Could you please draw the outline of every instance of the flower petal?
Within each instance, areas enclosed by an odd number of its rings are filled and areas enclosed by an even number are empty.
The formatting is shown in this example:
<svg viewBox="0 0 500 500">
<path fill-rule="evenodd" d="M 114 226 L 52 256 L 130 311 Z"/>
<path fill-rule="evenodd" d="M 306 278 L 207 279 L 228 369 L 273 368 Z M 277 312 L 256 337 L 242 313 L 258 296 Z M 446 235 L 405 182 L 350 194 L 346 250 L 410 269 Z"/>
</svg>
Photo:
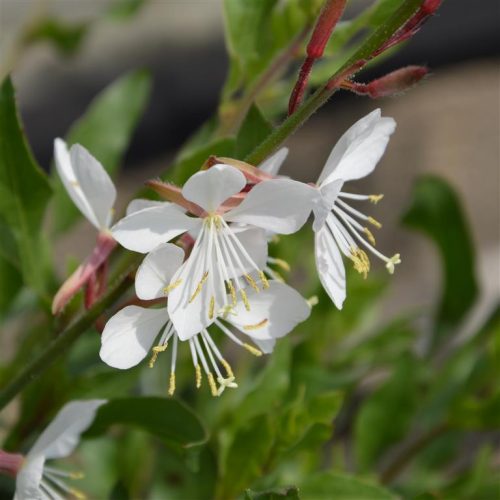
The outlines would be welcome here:
<svg viewBox="0 0 500 500">
<path fill-rule="evenodd" d="M 191 176 L 185 184 L 182 190 L 182 195 L 188 200 L 198 205 L 208 212 L 215 212 L 220 205 L 226 200 L 232 196 L 240 192 L 246 184 L 245 176 L 237 169 L 228 165 L 221 164 L 217 164 L 204 171 L 198 172 Z"/>
<path fill-rule="evenodd" d="M 27 460 L 31 460 L 35 457 L 43 456 L 47 459 L 61 458 L 67 456 L 72 452 L 79 442 L 80 436 L 90 425 L 94 419 L 97 409 L 108 401 L 101 399 L 81 401 L 74 401 L 67 404 L 61 409 L 55 418 L 39 437 L 27 455 Z"/>
<path fill-rule="evenodd" d="M 137 212 L 146 208 L 162 206 L 170 205 L 170 202 L 142 199 L 138 198 L 131 201 L 128 205 L 126 209 L 126 215 L 129 215 L 135 212 Z"/>
<path fill-rule="evenodd" d="M 114 315 L 107 323 L 101 337 L 100 358 L 111 367 L 122 369 L 127 369 L 137 365 L 148 353 L 152 346 L 154 341 L 161 329 L 169 320 L 166 308 L 156 309 L 148 309 L 132 305 L 124 308 Z"/>
<path fill-rule="evenodd" d="M 116 240 L 127 249 L 142 253 L 146 253 L 156 248 L 159 244 L 167 242 L 179 235 L 194 228 L 200 223 L 199 219 L 189 217 L 182 212 L 176 205 L 170 204 L 163 204 L 165 205 L 147 208 L 131 214 L 122 219 L 110 229 Z"/>
<path fill-rule="evenodd" d="M 284 147 L 276 152 L 259 165 L 258 168 L 263 171 L 273 176 L 277 175 L 279 171 L 289 152 L 288 148 Z"/>
<path fill-rule="evenodd" d="M 14 500 L 23 500 L 27 499 L 34 500 L 44 500 L 44 495 L 40 487 L 43 474 L 43 469 L 45 461 L 45 457 L 41 454 L 30 459 L 27 458 L 23 464 L 16 477 L 16 488 Z"/>
<path fill-rule="evenodd" d="M 277 340 L 273 339 L 265 340 L 253 338 L 252 340 L 259 348 L 264 354 L 271 354 L 274 349 Z"/>
<path fill-rule="evenodd" d="M 248 291 L 248 300 L 250 304 L 250 310 L 247 310 L 241 302 L 234 307 L 233 314 L 229 314 L 225 320 L 247 335 L 255 339 L 266 340 L 279 338 L 290 332 L 296 325 L 309 317 L 311 309 L 306 300 L 293 288 L 283 283 L 276 281 L 269 281 L 270 287 L 258 293 L 253 291 Z"/>
<path fill-rule="evenodd" d="M 184 258 L 184 251 L 179 247 L 171 243 L 167 243 L 159 246 L 147 255 L 137 270 L 135 281 L 135 289 L 138 298 L 145 300 L 152 300 L 158 298 L 166 297 L 165 287 L 169 285 L 175 273 L 182 263 Z"/>
<path fill-rule="evenodd" d="M 372 172 L 386 149 L 390 136 L 395 131 L 396 123 L 392 118 L 381 117 L 380 109 L 377 109 L 361 119 L 348 129 L 333 148 L 318 180 L 318 184 L 325 184 L 333 180 L 340 179 L 347 181 L 364 177 Z"/>
<path fill-rule="evenodd" d="M 317 189 L 300 182 L 288 179 L 274 179 L 267 181 L 263 181 L 252 188 L 240 205 L 225 214 L 224 219 L 228 221 L 236 222 L 258 227 L 281 234 L 290 234 L 296 232 L 306 221 L 311 211 L 314 201 L 318 196 Z"/>
<path fill-rule="evenodd" d="M 319 189 L 320 196 L 317 200 L 313 207 L 314 217 L 313 229 L 316 233 L 324 224 L 333 207 L 339 193 L 344 183 L 342 180 L 335 180 L 321 186 Z"/>
<path fill-rule="evenodd" d="M 315 256 L 317 271 L 323 287 L 337 308 L 342 309 L 343 303 L 346 297 L 346 290 L 345 269 L 341 254 L 334 238 L 327 226 L 324 226 L 315 233 Z"/>
</svg>

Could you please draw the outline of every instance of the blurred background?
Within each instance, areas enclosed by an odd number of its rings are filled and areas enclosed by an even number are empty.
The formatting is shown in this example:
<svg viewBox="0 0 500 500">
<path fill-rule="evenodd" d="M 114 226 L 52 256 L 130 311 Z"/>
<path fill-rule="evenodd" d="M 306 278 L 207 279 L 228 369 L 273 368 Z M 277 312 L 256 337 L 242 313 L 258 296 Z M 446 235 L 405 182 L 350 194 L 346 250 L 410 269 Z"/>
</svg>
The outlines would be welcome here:
<svg viewBox="0 0 500 500">
<path fill-rule="evenodd" d="M 453 0 L 445 1 L 437 16 L 409 43 L 391 57 L 362 74 L 365 81 L 406 64 L 428 64 L 432 73 L 424 82 L 404 96 L 375 101 L 341 92 L 287 143 L 292 151 L 285 170 L 301 180 L 313 181 L 333 145 L 346 128 L 373 108 L 380 106 L 384 114 L 395 117 L 399 127 L 376 173 L 355 187 L 361 192 L 383 192 L 386 196 L 373 213 L 385 224 L 379 235 L 381 248 L 389 254 L 399 251 L 403 259 L 384 302 L 388 314 L 432 304 L 439 291 L 440 279 L 436 257 L 430 243 L 398 226 L 398 221 L 407 204 L 413 180 L 422 172 L 432 172 L 445 177 L 463 198 L 477 250 L 482 297 L 477 315 L 483 313 L 500 293 L 499 240 L 500 223 L 499 190 L 500 87 L 498 66 L 499 42 L 499 3 L 495 0 Z M 133 18 L 107 15 L 115 7 L 111 0 L 0 0 L 0 43 L 3 71 L 16 60 L 13 73 L 25 127 L 35 155 L 45 169 L 50 167 L 53 139 L 65 135 L 70 124 L 82 114 L 91 99 L 110 82 L 128 70 L 143 67 L 153 72 L 153 91 L 146 113 L 134 135 L 122 172 L 119 192 L 122 207 L 144 180 L 159 174 L 169 163 L 178 147 L 214 112 L 227 69 L 227 58 L 224 47 L 222 10 L 219 0 L 194 1 L 152 0 L 144 2 Z M 75 54 L 66 56 L 49 44 L 39 43 L 16 59 L 16 38 L 41 16 L 48 14 L 73 27 L 78 38 L 78 28 L 92 21 Z M 93 245 L 92 229 L 83 223 L 60 244 L 61 255 L 69 251 L 82 258 Z M 354 12 L 371 3 L 367 1 L 351 1 L 348 7 Z"/>
</svg>

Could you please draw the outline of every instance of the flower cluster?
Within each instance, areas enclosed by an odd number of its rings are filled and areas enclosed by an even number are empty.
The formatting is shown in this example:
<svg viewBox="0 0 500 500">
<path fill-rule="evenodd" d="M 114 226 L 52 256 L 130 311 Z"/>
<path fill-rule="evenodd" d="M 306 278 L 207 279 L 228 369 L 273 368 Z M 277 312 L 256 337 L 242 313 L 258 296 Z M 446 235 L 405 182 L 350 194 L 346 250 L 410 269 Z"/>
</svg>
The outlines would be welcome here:
<svg viewBox="0 0 500 500">
<path fill-rule="evenodd" d="M 313 213 L 316 263 L 321 283 L 335 305 L 341 309 L 346 295 L 345 271 L 342 255 L 352 261 L 355 269 L 366 277 L 370 267 L 368 252 L 381 259 L 391 274 L 400 260 L 398 253 L 389 259 L 375 248 L 375 239 L 368 226 L 380 227 L 380 223 L 351 206 L 348 202 L 379 201 L 383 195 L 361 195 L 344 191 L 344 183 L 370 174 L 380 159 L 395 128 L 395 120 L 381 116 L 380 110 L 375 110 L 352 126 L 334 147 L 316 183 L 307 184 L 277 175 L 287 153 L 286 149 L 280 150 L 258 167 L 230 158 L 212 158 L 180 188 L 160 181 L 147 183 L 168 201 L 134 200 L 128 207 L 126 216 L 110 227 L 110 219 L 114 197 L 114 188 L 103 167 L 80 146 L 73 146 L 69 152 L 60 140 L 56 141 L 56 165 L 70 195 L 82 212 L 106 237 L 128 249 L 146 255 L 136 274 L 135 291 L 139 301 L 149 301 L 150 307 L 130 305 L 117 312 L 107 323 L 102 334 L 101 359 L 110 366 L 125 369 L 136 365 L 150 354 L 150 366 L 171 344 L 171 366 L 169 394 L 174 394 L 177 352 L 180 344 L 188 344 L 194 368 L 196 386 L 200 387 L 204 378 L 214 396 L 220 395 L 225 388 L 237 386 L 232 368 L 217 346 L 214 336 L 222 334 L 257 356 L 271 352 L 276 341 L 309 316 L 311 305 L 294 289 L 282 281 L 268 265 L 281 261 L 268 255 L 268 242 L 272 235 L 289 235 L 299 230 Z M 59 303 L 68 302 L 69 294 L 58 294 Z M 86 280 L 79 279 L 78 287 Z"/>
</svg>

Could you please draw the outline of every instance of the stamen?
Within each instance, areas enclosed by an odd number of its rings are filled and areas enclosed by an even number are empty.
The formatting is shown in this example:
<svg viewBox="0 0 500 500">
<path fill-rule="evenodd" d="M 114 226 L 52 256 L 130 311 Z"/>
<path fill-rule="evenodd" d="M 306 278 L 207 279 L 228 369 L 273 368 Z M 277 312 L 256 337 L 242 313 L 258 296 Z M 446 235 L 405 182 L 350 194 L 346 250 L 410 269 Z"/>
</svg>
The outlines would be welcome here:
<svg viewBox="0 0 500 500">
<path fill-rule="evenodd" d="M 183 280 L 181 279 L 179 279 L 165 287 L 163 289 L 164 294 L 168 294 L 169 293 L 174 289 L 178 287 L 182 282 Z"/>
<path fill-rule="evenodd" d="M 260 350 L 249 344 L 245 343 L 242 344 L 245 349 L 246 349 L 252 354 L 258 357 L 262 356 L 264 354 Z"/>
<path fill-rule="evenodd" d="M 315 294 L 308 299 L 307 298 L 307 302 L 310 308 L 314 307 L 315 306 L 319 303 L 319 300 L 317 296 Z"/>
<path fill-rule="evenodd" d="M 376 241 L 373 235 L 370 230 L 366 227 L 364 227 L 363 230 L 363 232 L 367 237 L 371 244 L 375 246 L 376 245 Z"/>
<path fill-rule="evenodd" d="M 73 488 L 70 488 L 68 492 L 79 500 L 84 500 L 87 498 L 85 494 L 81 491 Z"/>
<path fill-rule="evenodd" d="M 269 266 L 266 266 L 264 270 L 271 278 L 282 283 L 285 283 L 285 280 L 282 275 L 275 270 L 270 268 Z"/>
<path fill-rule="evenodd" d="M 256 324 L 244 325 L 243 328 L 245 330 L 256 330 L 261 328 L 265 326 L 269 321 L 267 318 Z"/>
<path fill-rule="evenodd" d="M 354 269 L 360 273 L 366 279 L 368 273 L 370 269 L 370 263 L 369 259 L 367 255 L 364 251 L 359 248 L 352 248 L 350 257 L 354 264 Z"/>
<path fill-rule="evenodd" d="M 288 262 L 282 259 L 278 258 L 268 257 L 268 262 L 276 265 L 282 269 L 287 272 L 290 272 L 290 266 Z"/>
<path fill-rule="evenodd" d="M 383 199 L 384 195 L 382 194 L 375 195 L 373 194 L 371 195 L 369 195 L 369 200 L 374 204 L 376 204 Z"/>
<path fill-rule="evenodd" d="M 201 368 L 199 364 L 197 364 L 195 368 L 196 386 L 197 389 L 201 388 L 202 376 Z"/>
<path fill-rule="evenodd" d="M 270 286 L 266 276 L 265 275 L 263 271 L 259 271 L 259 274 L 258 272 L 263 288 L 264 289 L 268 289 L 269 287 Z"/>
<path fill-rule="evenodd" d="M 401 262 L 400 255 L 401 254 L 397 253 L 389 259 L 387 263 L 386 262 L 386 267 L 389 273 L 393 274 L 395 269 L 395 265 L 402 263 Z"/>
<path fill-rule="evenodd" d="M 246 274 L 244 274 L 244 277 L 248 283 L 257 293 L 261 291 L 260 290 L 257 285 L 255 281 L 250 275 Z"/>
<path fill-rule="evenodd" d="M 234 374 L 232 369 L 228 362 L 224 359 L 222 359 L 224 358 L 220 359 L 221 364 L 223 365 L 229 378 L 233 378 L 234 380 Z"/>
<path fill-rule="evenodd" d="M 153 346 L 152 351 L 153 353 L 149 363 L 149 368 L 153 368 L 156 361 L 158 357 L 159 353 L 163 352 L 167 349 L 168 345 L 168 343 L 166 343 L 162 345 Z"/>
<path fill-rule="evenodd" d="M 242 289 L 241 288 L 240 292 L 245 308 L 248 311 L 250 311 L 250 306 L 246 292 Z"/>
<path fill-rule="evenodd" d="M 217 379 L 220 385 L 219 389 L 217 391 L 217 396 L 219 396 L 223 393 L 226 388 L 238 388 L 238 384 L 234 382 L 234 377 L 225 378 L 221 377 Z"/>
<path fill-rule="evenodd" d="M 232 302 L 232 306 L 234 307 L 235 306 L 237 302 L 237 298 L 236 291 L 233 284 L 231 280 L 229 280 L 226 282 L 229 290 Z"/>
<path fill-rule="evenodd" d="M 201 291 L 204 284 L 207 281 L 208 277 L 208 271 L 207 271 L 203 274 L 202 278 L 198 284 L 195 291 L 189 300 L 189 303 L 192 303 L 197 296 Z"/>
<path fill-rule="evenodd" d="M 208 372 L 207 376 L 209 385 L 211 392 L 212 396 L 216 397 L 219 395 L 218 392 L 216 384 L 214 378 L 213 374 L 210 372 Z"/>
<path fill-rule="evenodd" d="M 210 320 L 212 320 L 214 316 L 215 302 L 215 298 L 213 295 L 210 300 L 209 307 L 209 311 L 208 315 Z"/>
<path fill-rule="evenodd" d="M 69 475 L 70 478 L 75 480 L 79 480 L 84 478 L 85 476 L 86 475 L 82 472 L 71 472 Z"/>
<path fill-rule="evenodd" d="M 169 385 L 168 392 L 169 396 L 173 396 L 175 392 L 176 386 L 176 381 L 175 372 L 171 372 L 169 381 Z"/>
<path fill-rule="evenodd" d="M 379 229 L 382 227 L 382 224 L 372 217 L 370 215 L 367 219 L 368 222 L 374 226 Z"/>
</svg>

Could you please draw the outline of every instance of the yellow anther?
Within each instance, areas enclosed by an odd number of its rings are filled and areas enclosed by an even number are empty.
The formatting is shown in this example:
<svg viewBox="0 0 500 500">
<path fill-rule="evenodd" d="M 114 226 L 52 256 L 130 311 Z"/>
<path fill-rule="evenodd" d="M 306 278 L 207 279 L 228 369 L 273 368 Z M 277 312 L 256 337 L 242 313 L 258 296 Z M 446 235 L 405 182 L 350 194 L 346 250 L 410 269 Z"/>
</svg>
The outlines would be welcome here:
<svg viewBox="0 0 500 500">
<path fill-rule="evenodd" d="M 201 368 L 199 364 L 197 364 L 195 368 L 195 373 L 196 387 L 198 390 L 201 386 L 202 379 L 202 375 Z"/>
<path fill-rule="evenodd" d="M 78 480 L 83 479 L 85 476 L 86 475 L 82 472 L 71 472 L 69 476 L 71 478 L 69 479 Z"/>
<path fill-rule="evenodd" d="M 256 330 L 261 328 L 265 326 L 269 321 L 267 318 L 265 319 L 264 319 L 258 323 L 255 324 L 245 325 L 243 327 L 244 330 Z"/>
<path fill-rule="evenodd" d="M 367 255 L 364 251 L 359 248 L 352 248 L 351 251 L 351 259 L 354 264 L 354 269 L 360 273 L 366 279 L 368 273 L 370 269 L 370 263 L 369 259 Z"/>
<path fill-rule="evenodd" d="M 234 305 L 225 305 L 225 306 L 221 308 L 218 312 L 218 316 L 222 316 L 223 319 L 225 319 L 229 316 L 228 315 L 232 313 L 235 314 L 233 311 L 234 307 Z"/>
<path fill-rule="evenodd" d="M 215 302 L 215 298 L 213 295 L 210 300 L 209 307 L 209 311 L 208 315 L 210 320 L 212 320 L 214 316 Z"/>
<path fill-rule="evenodd" d="M 372 217 L 371 216 L 367 218 L 368 222 L 374 226 L 379 229 L 382 227 L 382 224 Z"/>
<path fill-rule="evenodd" d="M 387 271 L 391 274 L 393 274 L 395 269 L 395 265 L 396 265 L 401 263 L 400 254 L 398 253 L 389 259 L 389 260 L 386 264 Z"/>
<path fill-rule="evenodd" d="M 79 500 L 84 500 L 87 498 L 85 494 L 79 490 L 72 488 L 68 489 L 69 493 Z"/>
<path fill-rule="evenodd" d="M 169 396 L 173 396 L 174 392 L 175 394 L 176 385 L 176 381 L 175 372 L 171 372 L 169 381 L 169 385 L 168 392 Z"/>
<path fill-rule="evenodd" d="M 277 234 L 273 235 L 270 241 L 272 241 L 270 242 L 276 244 L 280 242 L 280 238 Z"/>
<path fill-rule="evenodd" d="M 260 292 L 260 290 L 257 285 L 257 284 L 253 278 L 249 275 L 248 274 L 244 274 L 244 277 L 248 283 L 256 292 Z"/>
<path fill-rule="evenodd" d="M 251 345 L 246 343 L 243 343 L 243 347 L 249 351 L 252 354 L 258 357 L 262 356 L 263 352 Z"/>
<path fill-rule="evenodd" d="M 259 271 L 259 273 L 258 273 L 264 290 L 270 287 L 268 280 L 263 271 Z"/>
<path fill-rule="evenodd" d="M 234 374 L 231 367 L 227 361 L 223 359 L 221 359 L 221 363 L 226 371 L 228 377 L 234 379 Z"/>
<path fill-rule="evenodd" d="M 282 269 L 287 272 L 290 272 L 291 269 L 289 263 L 286 261 L 282 259 L 278 258 L 273 258 L 272 264 L 275 264 Z"/>
<path fill-rule="evenodd" d="M 373 235 L 369 229 L 365 227 L 364 226 L 363 231 L 364 233 L 367 237 L 370 243 L 374 246 L 376 245 L 376 241 Z"/>
<path fill-rule="evenodd" d="M 383 194 L 380 194 L 376 195 L 369 195 L 369 200 L 374 204 L 376 204 L 383 199 L 384 195 Z"/>
<path fill-rule="evenodd" d="M 247 295 L 245 291 L 241 289 L 240 292 L 245 308 L 248 311 L 250 311 L 250 306 Z"/>
<path fill-rule="evenodd" d="M 159 353 L 164 352 L 167 348 L 169 343 L 165 343 L 167 344 L 155 346 L 151 349 L 153 353 L 149 363 L 149 368 L 153 368 L 159 354 Z"/>
<path fill-rule="evenodd" d="M 307 299 L 308 306 L 312 308 L 312 307 L 316 306 L 319 302 L 318 296 L 314 295 Z"/>
<path fill-rule="evenodd" d="M 198 284 L 195 291 L 189 300 L 189 303 L 193 302 L 194 300 L 201 291 L 204 284 L 207 281 L 208 277 L 208 271 L 207 271 L 203 274 L 202 278 Z"/>
<path fill-rule="evenodd" d="M 182 282 L 182 279 L 178 279 L 173 283 L 171 283 L 167 286 L 163 288 L 164 295 L 169 293 L 174 289 L 178 287 Z"/>
<path fill-rule="evenodd" d="M 70 181 L 70 184 L 75 187 L 80 187 L 80 183 L 78 181 L 74 180 Z"/>
<path fill-rule="evenodd" d="M 214 378 L 213 374 L 210 372 L 208 372 L 207 377 L 208 381 L 212 396 L 216 397 L 219 395 L 218 392 L 216 384 Z"/>
<path fill-rule="evenodd" d="M 231 280 L 229 280 L 226 282 L 229 290 L 230 296 L 231 294 L 232 305 L 235 306 L 237 302 L 237 298 L 236 291 Z"/>
</svg>

